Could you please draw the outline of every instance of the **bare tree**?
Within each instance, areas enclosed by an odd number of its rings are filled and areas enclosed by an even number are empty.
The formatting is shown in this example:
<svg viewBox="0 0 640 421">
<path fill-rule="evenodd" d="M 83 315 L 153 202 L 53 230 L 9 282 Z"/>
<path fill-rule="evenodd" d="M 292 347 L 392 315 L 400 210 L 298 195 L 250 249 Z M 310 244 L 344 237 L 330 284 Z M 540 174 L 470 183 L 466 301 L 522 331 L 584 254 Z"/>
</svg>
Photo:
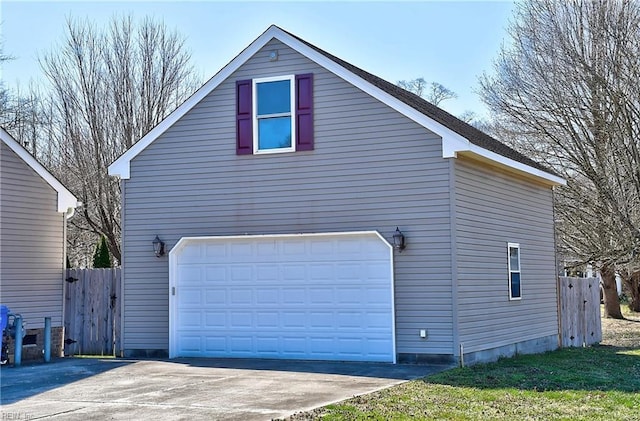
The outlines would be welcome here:
<svg viewBox="0 0 640 421">
<path fill-rule="evenodd" d="M 41 58 L 41 66 L 51 85 L 51 95 L 48 105 L 52 120 L 48 137 L 58 158 L 54 170 L 84 204 L 76 217 L 71 220 L 72 237 L 84 237 L 82 233 L 90 233 L 94 237 L 90 242 L 86 238 L 75 243 L 83 245 L 94 244 L 100 235 L 105 235 L 111 254 L 121 262 L 120 237 L 120 193 L 118 181 L 108 176 L 107 169 L 108 165 L 158 123 L 196 89 L 197 82 L 183 38 L 174 31 L 169 31 L 165 25 L 146 18 L 137 25 L 131 17 L 113 17 L 108 28 L 98 29 L 89 21 L 67 20 L 67 32 L 64 41 Z"/>
<path fill-rule="evenodd" d="M 445 100 L 457 98 L 457 94 L 439 83 L 435 82 L 427 83 L 424 78 L 420 77 L 412 80 L 402 80 L 397 82 L 398 86 L 421 97 L 435 105 L 438 106 Z"/>
<path fill-rule="evenodd" d="M 495 75 L 481 78 L 481 95 L 503 127 L 508 128 L 517 147 L 551 166 L 568 180 L 568 187 L 556 190 L 556 209 L 561 247 L 582 261 L 596 264 L 601 270 L 605 295 L 605 312 L 608 317 L 622 318 L 615 286 L 615 271 L 623 271 L 632 275 L 640 272 L 640 98 L 640 10 L 637 2 L 599 0 L 558 2 L 553 0 L 524 1 L 516 6 L 514 19 L 509 31 L 513 42 L 502 50 L 495 64 Z"/>
</svg>

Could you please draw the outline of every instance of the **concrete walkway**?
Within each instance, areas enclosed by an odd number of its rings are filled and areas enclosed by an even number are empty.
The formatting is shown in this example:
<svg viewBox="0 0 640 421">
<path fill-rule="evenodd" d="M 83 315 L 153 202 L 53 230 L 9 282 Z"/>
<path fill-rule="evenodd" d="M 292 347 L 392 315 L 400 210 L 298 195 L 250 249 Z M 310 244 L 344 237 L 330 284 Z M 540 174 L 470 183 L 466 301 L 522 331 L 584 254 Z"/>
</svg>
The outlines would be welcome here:
<svg viewBox="0 0 640 421">
<path fill-rule="evenodd" d="M 0 372 L 1 402 L 0 419 L 102 420 L 106 419 L 125 420 L 159 419 L 166 420 L 267 420 L 289 416 L 296 412 L 308 410 L 444 370 L 447 366 L 406 365 L 257 360 L 203 359 L 146 360 L 65 358 L 46 364 L 38 364 L 16 368 L 3 366 Z"/>
</svg>

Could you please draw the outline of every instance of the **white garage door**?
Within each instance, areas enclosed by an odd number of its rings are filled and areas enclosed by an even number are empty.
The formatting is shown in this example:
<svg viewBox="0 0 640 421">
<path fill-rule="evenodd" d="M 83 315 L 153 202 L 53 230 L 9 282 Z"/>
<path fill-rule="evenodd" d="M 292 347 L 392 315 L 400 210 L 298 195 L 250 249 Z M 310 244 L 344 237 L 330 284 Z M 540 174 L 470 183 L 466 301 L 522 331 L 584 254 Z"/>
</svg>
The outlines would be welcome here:
<svg viewBox="0 0 640 421">
<path fill-rule="evenodd" d="M 170 253 L 170 357 L 242 357 L 395 362 L 391 246 L 376 232 L 357 233 L 191 238 L 182 238 Z"/>
</svg>

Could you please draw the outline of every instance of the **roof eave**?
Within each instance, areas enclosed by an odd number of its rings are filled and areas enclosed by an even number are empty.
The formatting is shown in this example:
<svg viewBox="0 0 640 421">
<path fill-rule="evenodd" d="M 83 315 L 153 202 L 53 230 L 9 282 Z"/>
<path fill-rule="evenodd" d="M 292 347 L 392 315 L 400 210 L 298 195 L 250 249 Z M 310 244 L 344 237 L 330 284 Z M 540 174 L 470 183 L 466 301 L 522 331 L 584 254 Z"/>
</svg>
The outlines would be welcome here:
<svg viewBox="0 0 640 421">
<path fill-rule="evenodd" d="M 5 144 L 14 152 L 46 182 L 57 192 L 57 212 L 63 213 L 67 213 L 81 204 L 76 197 L 40 163 L 3 128 L 0 128 L 0 136 Z"/>
<path fill-rule="evenodd" d="M 530 166 L 503 156 L 473 144 L 469 144 L 468 148 L 456 150 L 449 150 L 449 156 L 442 156 L 447 157 L 467 156 L 479 161 L 483 161 L 489 165 L 499 168 L 511 173 L 518 174 L 526 178 L 533 179 L 540 183 L 550 186 L 565 186 L 567 183 L 565 179 L 554 174 Z M 443 144 L 443 151 L 445 149 Z"/>
</svg>

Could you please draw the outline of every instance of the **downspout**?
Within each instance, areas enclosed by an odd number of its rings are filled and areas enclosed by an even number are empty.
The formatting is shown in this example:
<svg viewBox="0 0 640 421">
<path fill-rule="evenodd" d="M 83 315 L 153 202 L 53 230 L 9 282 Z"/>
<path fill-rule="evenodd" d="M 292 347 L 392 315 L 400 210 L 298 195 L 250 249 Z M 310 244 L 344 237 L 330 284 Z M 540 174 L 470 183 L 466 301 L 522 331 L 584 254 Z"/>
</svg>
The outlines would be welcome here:
<svg viewBox="0 0 640 421">
<path fill-rule="evenodd" d="M 121 225 L 121 252 L 120 267 L 121 272 L 120 291 L 118 291 L 120 299 L 120 333 L 119 342 L 120 357 L 124 357 L 124 346 L 125 324 L 125 262 L 125 199 L 125 179 L 120 178 L 121 199 L 121 203 L 120 207 L 121 213 L 120 221 Z"/>
<path fill-rule="evenodd" d="M 562 318 L 561 301 L 560 280 L 558 270 L 558 262 L 557 241 L 556 218 L 556 207 L 555 188 L 553 187 L 551 188 L 552 200 L 552 206 L 553 228 L 553 234 L 554 268 L 554 272 L 556 279 L 556 294 L 557 314 L 558 336 L 558 348 L 562 347 L 563 340 L 562 335 Z"/>
<path fill-rule="evenodd" d="M 70 219 L 69 213 L 73 214 L 75 209 L 69 208 L 63 215 L 63 223 L 62 246 L 63 253 L 62 254 L 62 277 L 61 281 L 62 285 L 62 312 L 61 317 L 62 331 L 62 335 L 61 340 L 64 345 L 65 335 L 66 337 L 65 327 L 66 319 L 65 321 L 66 305 L 66 287 L 65 283 L 67 270 L 66 266 L 67 258 L 67 246 L 66 242 L 67 234 L 67 219 Z M 62 345 L 58 355 L 58 357 L 64 357 L 64 346 Z"/>
<path fill-rule="evenodd" d="M 65 326 L 66 300 L 67 298 L 65 293 L 67 269 L 66 265 L 67 259 L 67 220 L 73 217 L 75 213 L 75 207 L 69 207 L 66 212 L 63 213 L 62 251 L 63 251 L 62 256 L 62 311 L 61 317 L 62 337 L 62 343 L 64 343 L 65 335 Z M 58 356 L 59 357 L 64 357 L 64 345 L 63 345 Z M 81 207 L 83 202 L 77 202 L 76 206 Z"/>
</svg>

